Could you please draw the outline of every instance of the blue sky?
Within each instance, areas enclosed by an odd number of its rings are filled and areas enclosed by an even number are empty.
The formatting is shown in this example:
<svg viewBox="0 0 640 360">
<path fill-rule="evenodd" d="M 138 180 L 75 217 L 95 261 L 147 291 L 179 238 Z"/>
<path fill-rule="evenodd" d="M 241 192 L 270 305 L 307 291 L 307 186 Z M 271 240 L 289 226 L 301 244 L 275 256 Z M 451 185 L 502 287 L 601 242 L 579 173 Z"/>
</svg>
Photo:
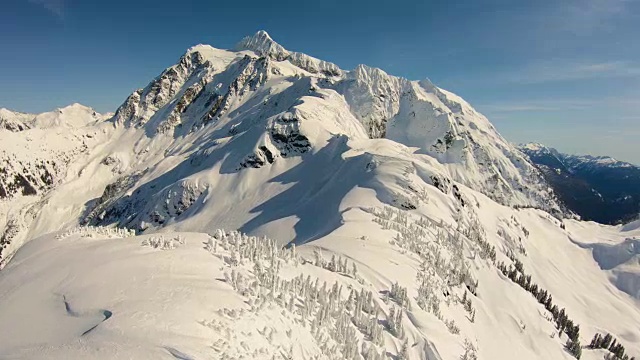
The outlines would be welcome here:
<svg viewBox="0 0 640 360">
<path fill-rule="evenodd" d="M 0 7 L 0 106 L 27 112 L 41 112 L 76 102 L 91 106 L 101 112 L 112 111 L 135 89 L 144 86 L 166 67 L 172 65 L 187 48 L 198 43 L 207 43 L 220 48 L 230 48 L 244 36 L 263 29 L 286 48 L 334 62 L 348 70 L 361 63 L 379 67 L 392 74 L 414 79 L 428 78 L 438 85 L 462 96 L 490 119 L 507 139 L 514 142 L 538 141 L 570 153 L 604 154 L 640 164 L 640 0 L 508 0 L 390 1 L 332 1 L 299 2 L 293 7 L 291 1 L 224 1 L 202 0 L 167 1 L 77 0 L 3 0 Z"/>
</svg>

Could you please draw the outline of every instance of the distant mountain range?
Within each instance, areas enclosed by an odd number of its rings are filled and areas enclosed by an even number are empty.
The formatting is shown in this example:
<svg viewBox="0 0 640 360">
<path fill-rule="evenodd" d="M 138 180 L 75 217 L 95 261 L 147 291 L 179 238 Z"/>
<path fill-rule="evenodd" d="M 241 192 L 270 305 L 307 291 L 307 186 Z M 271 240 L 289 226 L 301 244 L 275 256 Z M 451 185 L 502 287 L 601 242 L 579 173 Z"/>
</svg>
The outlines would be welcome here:
<svg viewBox="0 0 640 360">
<path fill-rule="evenodd" d="M 574 155 L 563 154 L 552 148 L 536 143 L 528 143 L 519 147 L 541 171 L 558 196 L 568 208 L 585 219 L 608 224 L 627 222 L 636 218 L 640 210 L 640 167 L 632 164 L 604 156 Z"/>
</svg>

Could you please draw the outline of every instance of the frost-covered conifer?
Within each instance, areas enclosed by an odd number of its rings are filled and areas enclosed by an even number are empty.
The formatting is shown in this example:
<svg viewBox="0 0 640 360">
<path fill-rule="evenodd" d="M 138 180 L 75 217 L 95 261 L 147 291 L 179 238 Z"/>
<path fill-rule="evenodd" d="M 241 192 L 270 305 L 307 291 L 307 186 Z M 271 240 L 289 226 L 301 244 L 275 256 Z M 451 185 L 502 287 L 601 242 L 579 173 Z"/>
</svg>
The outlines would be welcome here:
<svg viewBox="0 0 640 360">
<path fill-rule="evenodd" d="M 472 343 L 467 339 L 465 339 L 464 346 L 464 353 L 461 355 L 460 360 L 477 360 L 476 350 Z"/>
<path fill-rule="evenodd" d="M 400 360 L 405 360 L 409 359 L 409 348 L 408 341 L 406 338 L 403 342 L 402 346 L 399 353 L 398 354 L 397 359 Z"/>
</svg>

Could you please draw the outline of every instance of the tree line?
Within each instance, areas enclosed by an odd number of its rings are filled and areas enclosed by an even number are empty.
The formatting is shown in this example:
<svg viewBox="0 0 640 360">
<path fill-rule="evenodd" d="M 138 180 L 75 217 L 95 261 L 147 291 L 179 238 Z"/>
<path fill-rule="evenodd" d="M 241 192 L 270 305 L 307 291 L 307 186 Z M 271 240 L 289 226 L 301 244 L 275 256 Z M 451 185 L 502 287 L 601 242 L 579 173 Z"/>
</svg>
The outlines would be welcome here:
<svg viewBox="0 0 640 360">
<path fill-rule="evenodd" d="M 635 356 L 630 358 L 628 354 L 625 354 L 626 349 L 622 344 L 615 339 L 612 335 L 608 333 L 604 336 L 599 333 L 596 333 L 589 346 L 589 348 L 594 349 L 604 349 L 609 351 L 614 357 L 609 356 L 608 358 L 614 360 L 635 360 Z"/>
<path fill-rule="evenodd" d="M 553 300 L 551 295 L 547 290 L 543 289 L 531 281 L 531 276 L 525 274 L 522 262 L 514 258 L 514 264 L 508 267 L 502 262 L 497 264 L 498 269 L 508 278 L 532 294 L 537 300 L 541 304 L 551 313 L 559 333 L 565 333 L 568 337 L 565 347 L 576 359 L 580 359 L 582 352 L 582 348 L 579 339 L 579 325 L 574 323 L 568 316 L 564 308 L 560 309 L 557 305 L 553 304 Z"/>
</svg>

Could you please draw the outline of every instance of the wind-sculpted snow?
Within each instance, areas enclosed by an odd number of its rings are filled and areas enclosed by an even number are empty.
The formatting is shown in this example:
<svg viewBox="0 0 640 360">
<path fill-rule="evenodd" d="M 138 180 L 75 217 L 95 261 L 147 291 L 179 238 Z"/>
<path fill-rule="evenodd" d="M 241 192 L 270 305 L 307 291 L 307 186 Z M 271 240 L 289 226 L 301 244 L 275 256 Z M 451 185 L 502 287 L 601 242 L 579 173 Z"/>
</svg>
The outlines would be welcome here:
<svg viewBox="0 0 640 360">
<path fill-rule="evenodd" d="M 640 229 L 640 219 L 633 221 L 628 223 L 628 224 L 623 225 L 621 231 L 632 231 Z"/>
<path fill-rule="evenodd" d="M 591 250 L 594 259 L 601 268 L 611 273 L 612 283 L 621 290 L 636 298 L 640 298 L 640 239 L 634 238 L 626 238 L 622 242 L 615 244 L 606 244 L 598 243 L 586 244 L 582 243 L 578 240 L 574 240 L 578 245 Z"/>
</svg>

